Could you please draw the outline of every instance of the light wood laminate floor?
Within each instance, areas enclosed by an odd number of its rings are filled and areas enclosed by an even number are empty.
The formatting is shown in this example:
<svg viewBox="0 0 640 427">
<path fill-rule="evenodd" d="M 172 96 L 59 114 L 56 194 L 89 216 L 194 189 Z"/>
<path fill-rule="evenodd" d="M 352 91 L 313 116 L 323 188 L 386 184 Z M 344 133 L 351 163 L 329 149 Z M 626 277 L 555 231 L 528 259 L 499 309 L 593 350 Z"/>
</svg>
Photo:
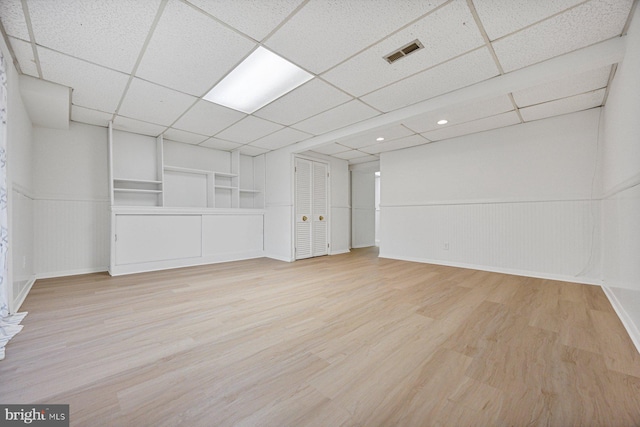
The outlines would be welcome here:
<svg viewBox="0 0 640 427">
<path fill-rule="evenodd" d="M 0 403 L 70 403 L 72 425 L 101 426 L 532 426 L 640 426 L 640 358 L 603 292 L 599 287 L 377 258 L 375 247 L 346 254 L 287 263 L 261 259 L 112 278 L 105 273 L 37 281 L 22 309 L 29 311 L 23 331 L 7 346 L 7 359 L 0 363 Z"/>
</svg>

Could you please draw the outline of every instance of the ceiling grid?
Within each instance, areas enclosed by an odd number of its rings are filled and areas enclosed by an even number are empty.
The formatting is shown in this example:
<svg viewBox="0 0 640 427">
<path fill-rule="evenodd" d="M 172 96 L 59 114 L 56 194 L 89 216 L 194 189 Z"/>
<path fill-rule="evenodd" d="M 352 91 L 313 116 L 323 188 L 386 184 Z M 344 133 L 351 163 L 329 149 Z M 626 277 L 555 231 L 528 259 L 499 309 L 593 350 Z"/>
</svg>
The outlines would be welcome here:
<svg viewBox="0 0 640 427">
<path fill-rule="evenodd" d="M 185 0 L 114 0 L 107 3 L 76 0 L 3 0 L 0 4 L 0 30 L 20 72 L 72 88 L 71 120 L 104 127 L 113 120 L 114 128 L 200 146 L 255 155 L 282 149 L 309 149 L 354 163 L 375 160 L 381 153 L 604 105 L 617 63 L 594 59 L 592 67 L 556 71 L 555 78 L 493 95 L 477 88 L 494 78 L 526 73 L 515 73 L 582 50 L 598 52 L 598 44 L 623 36 L 636 3 L 632 0 L 513 0 L 505 3 L 492 0 L 382 0 L 333 2 L 326 0 L 272 0 L 268 2 Z M 312 74 L 314 78 L 249 115 L 202 100 L 204 95 L 260 45 Z M 424 47 L 390 65 L 382 56 L 418 39 Z M 413 116 L 397 121 L 388 118 L 433 100 L 428 109 L 416 108 Z M 466 90 L 465 103 L 453 102 Z M 445 125 L 435 124 L 440 118 L 449 120 Z"/>
</svg>

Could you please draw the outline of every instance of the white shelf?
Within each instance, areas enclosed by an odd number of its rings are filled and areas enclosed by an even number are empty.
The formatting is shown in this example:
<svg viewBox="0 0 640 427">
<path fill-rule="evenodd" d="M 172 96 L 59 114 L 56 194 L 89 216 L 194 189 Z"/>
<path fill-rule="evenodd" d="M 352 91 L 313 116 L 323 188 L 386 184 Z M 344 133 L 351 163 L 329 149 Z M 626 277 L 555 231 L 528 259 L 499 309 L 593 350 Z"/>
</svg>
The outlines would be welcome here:
<svg viewBox="0 0 640 427">
<path fill-rule="evenodd" d="M 116 182 L 132 183 L 147 184 L 162 184 L 162 181 L 150 180 L 130 179 L 114 178 L 113 181 Z"/>
<path fill-rule="evenodd" d="M 232 190 L 236 190 L 238 188 L 236 187 L 231 186 L 215 185 L 215 188 L 218 189 Z"/>
<path fill-rule="evenodd" d="M 169 171 L 186 173 L 201 174 L 207 175 L 213 173 L 213 171 L 204 170 L 189 168 L 165 165 L 164 168 L 165 171 Z"/>
<path fill-rule="evenodd" d="M 162 190 L 156 190 L 138 189 L 118 188 L 114 188 L 114 192 L 129 193 L 143 193 L 154 194 L 158 194 L 162 193 Z"/>
<path fill-rule="evenodd" d="M 225 177 L 229 177 L 231 178 L 239 176 L 237 175 L 239 174 L 229 173 L 217 172 L 213 172 L 216 176 Z"/>
<path fill-rule="evenodd" d="M 245 193 L 261 193 L 261 191 L 260 190 L 244 189 L 239 189 L 240 192 Z"/>
</svg>

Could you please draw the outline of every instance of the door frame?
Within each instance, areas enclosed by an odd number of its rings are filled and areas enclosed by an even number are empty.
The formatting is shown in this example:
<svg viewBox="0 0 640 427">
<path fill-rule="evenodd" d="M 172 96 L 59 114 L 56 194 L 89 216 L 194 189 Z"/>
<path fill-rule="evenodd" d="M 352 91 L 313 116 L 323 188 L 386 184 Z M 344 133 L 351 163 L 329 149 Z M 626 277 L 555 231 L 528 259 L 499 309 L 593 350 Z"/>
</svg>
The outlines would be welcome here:
<svg viewBox="0 0 640 427">
<path fill-rule="evenodd" d="M 292 197 L 291 214 L 291 246 L 292 261 L 297 261 L 295 244 L 296 240 L 296 218 L 295 214 L 296 210 L 296 158 L 322 163 L 327 166 L 327 172 L 329 175 L 327 181 L 327 209 L 328 213 L 327 228 L 327 241 L 329 246 L 327 250 L 327 256 L 331 255 L 331 250 L 332 246 L 331 237 L 332 206 L 331 199 L 331 165 L 330 161 L 325 159 L 302 154 L 293 154 L 291 157 L 291 174 L 292 178 L 291 183 L 291 193 Z"/>
</svg>

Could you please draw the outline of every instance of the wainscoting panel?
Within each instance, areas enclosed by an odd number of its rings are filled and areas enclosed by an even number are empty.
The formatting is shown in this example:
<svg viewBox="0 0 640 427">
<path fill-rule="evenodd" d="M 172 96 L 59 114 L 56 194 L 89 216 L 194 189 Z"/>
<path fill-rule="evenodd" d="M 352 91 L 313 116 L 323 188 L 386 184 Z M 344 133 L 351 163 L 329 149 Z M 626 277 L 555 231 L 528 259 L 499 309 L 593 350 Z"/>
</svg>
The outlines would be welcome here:
<svg viewBox="0 0 640 427">
<path fill-rule="evenodd" d="M 60 276 L 108 270 L 109 261 L 109 232 L 110 222 L 108 201 L 82 200 L 64 200 L 40 199 L 35 201 L 36 270 L 39 278 Z"/>
<path fill-rule="evenodd" d="M 599 220 L 599 201 L 543 201 L 537 202 L 445 204 L 410 206 L 382 206 L 381 211 L 381 242 L 380 255 L 383 257 L 460 266 L 589 283 L 599 283 L 599 271 L 596 252 Z"/>
</svg>

